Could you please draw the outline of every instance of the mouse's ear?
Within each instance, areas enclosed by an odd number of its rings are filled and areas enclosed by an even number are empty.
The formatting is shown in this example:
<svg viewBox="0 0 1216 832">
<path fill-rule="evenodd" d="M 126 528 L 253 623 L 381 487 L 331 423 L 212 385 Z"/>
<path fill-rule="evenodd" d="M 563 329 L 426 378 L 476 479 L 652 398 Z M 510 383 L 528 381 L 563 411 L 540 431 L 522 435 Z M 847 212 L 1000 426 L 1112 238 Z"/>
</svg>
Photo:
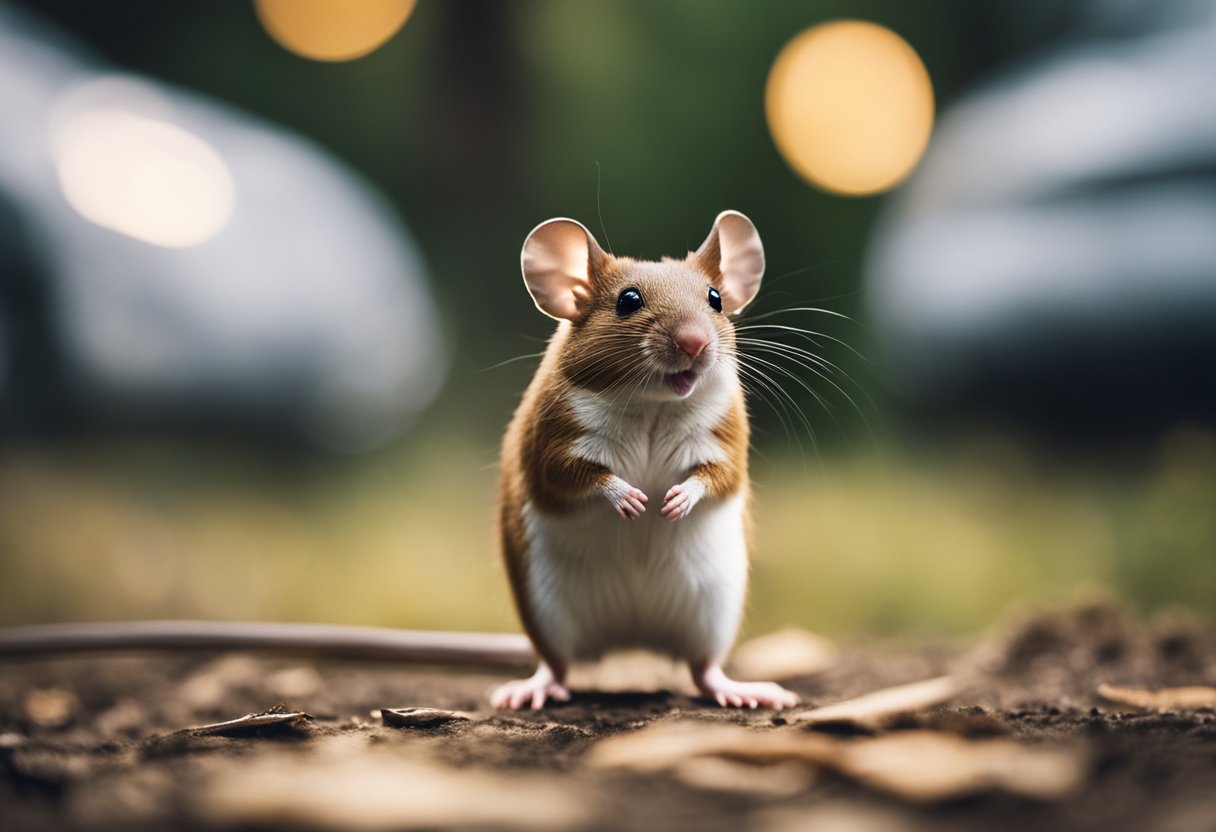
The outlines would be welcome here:
<svg viewBox="0 0 1216 832">
<path fill-rule="evenodd" d="M 591 276 L 606 256 L 592 235 L 581 223 L 565 218 L 555 218 L 542 223 L 532 230 L 526 239 L 521 254 L 521 264 L 524 281 L 538 309 L 553 318 L 577 321 L 585 315 L 591 299 Z"/>
<path fill-rule="evenodd" d="M 691 257 L 709 277 L 722 296 L 723 312 L 729 315 L 737 314 L 753 300 L 759 289 L 765 266 L 763 246 L 756 228 L 747 217 L 736 211 L 725 211 L 719 214 L 709 235 L 701 246 Z"/>
</svg>

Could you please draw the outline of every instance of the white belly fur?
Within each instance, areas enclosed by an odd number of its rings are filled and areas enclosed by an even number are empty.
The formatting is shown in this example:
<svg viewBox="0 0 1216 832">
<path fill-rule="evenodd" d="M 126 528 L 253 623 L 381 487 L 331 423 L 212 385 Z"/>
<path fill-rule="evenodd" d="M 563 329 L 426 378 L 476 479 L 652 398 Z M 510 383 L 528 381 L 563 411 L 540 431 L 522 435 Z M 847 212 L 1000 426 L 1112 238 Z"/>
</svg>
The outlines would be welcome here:
<svg viewBox="0 0 1216 832">
<path fill-rule="evenodd" d="M 745 600 L 748 565 L 743 517 L 746 497 L 742 492 L 723 499 L 705 498 L 686 517 L 673 523 L 658 513 L 667 490 L 687 477 L 692 465 L 722 457 L 722 450 L 712 441 L 708 423 L 717 417 L 719 401 L 710 400 L 670 424 L 621 425 L 620 414 L 597 413 L 593 403 L 579 407 L 592 431 L 578 443 L 581 455 L 604 464 L 650 497 L 646 512 L 632 522 L 619 517 L 605 498 L 596 496 L 578 510 L 558 516 L 541 514 L 525 504 L 524 512 L 529 541 L 528 582 L 535 623 L 554 652 L 566 660 L 593 659 L 617 648 L 646 648 L 686 660 L 721 659 L 734 640 Z M 602 417 L 614 429 L 610 432 L 593 430 Z"/>
</svg>

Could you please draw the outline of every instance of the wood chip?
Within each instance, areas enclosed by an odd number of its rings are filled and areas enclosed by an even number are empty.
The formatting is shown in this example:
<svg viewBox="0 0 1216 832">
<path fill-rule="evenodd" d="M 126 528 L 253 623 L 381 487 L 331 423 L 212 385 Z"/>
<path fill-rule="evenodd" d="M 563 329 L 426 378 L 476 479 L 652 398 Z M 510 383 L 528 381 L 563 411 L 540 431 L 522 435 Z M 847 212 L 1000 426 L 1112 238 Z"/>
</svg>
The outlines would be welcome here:
<svg viewBox="0 0 1216 832">
<path fill-rule="evenodd" d="M 282 704 L 260 713 L 247 715 L 231 720 L 188 728 L 176 733 L 194 736 L 239 736 L 255 730 L 275 726 L 297 727 L 301 724 L 314 719 L 309 713 L 287 710 Z"/>
<path fill-rule="evenodd" d="M 1029 747 L 1007 738 L 970 739 L 938 731 L 910 731 L 857 739 L 812 733 L 792 728 L 758 730 L 736 725 L 686 721 L 661 724 L 600 741 L 586 758 L 592 768 L 614 768 L 646 773 L 669 771 L 682 780 L 704 788 L 723 780 L 723 771 L 742 772 L 742 768 L 704 767 L 699 762 L 711 760 L 794 764 L 834 773 L 907 800 L 921 802 L 941 801 L 994 790 L 1045 800 L 1060 798 L 1074 791 L 1084 777 L 1084 760 L 1073 748 L 1045 749 Z M 752 772 L 768 770 L 751 766 Z"/>
<path fill-rule="evenodd" d="M 929 731 L 909 731 L 842 743 L 842 756 L 833 765 L 839 772 L 875 788 L 911 801 L 934 802 L 995 790 L 1043 800 L 1059 799 L 1076 790 L 1084 776 L 1083 758 L 1072 749 L 1044 749 L 1025 746 L 1007 738 L 970 740 L 955 735 Z"/>
<path fill-rule="evenodd" d="M 1216 708 L 1216 687 L 1206 686 L 1192 686 L 1160 689 L 1155 691 L 1145 689 L 1115 686 L 1107 684 L 1098 685 L 1097 691 L 1100 696 L 1112 702 L 1144 709 L 1163 710 L 1182 710 L 1202 708 Z"/>
<path fill-rule="evenodd" d="M 412 707 L 410 708 L 381 708 L 379 712 L 384 724 L 388 726 L 406 728 L 426 728 L 435 727 L 457 721 L 469 721 L 473 718 L 472 714 L 466 712 L 446 710 L 424 707 Z"/>
<path fill-rule="evenodd" d="M 790 714 L 784 718 L 791 723 L 807 725 L 845 725 L 870 730 L 879 728 L 906 714 L 927 710 L 947 703 L 961 691 L 962 686 L 955 678 L 946 676 L 880 690 L 856 698 L 809 710 Z"/>
<path fill-rule="evenodd" d="M 799 628 L 790 627 L 748 640 L 737 648 L 732 655 L 730 662 L 735 673 L 742 679 L 755 680 L 781 680 L 815 674 L 829 667 L 835 662 L 838 652 L 834 644 L 824 637 Z"/>
</svg>

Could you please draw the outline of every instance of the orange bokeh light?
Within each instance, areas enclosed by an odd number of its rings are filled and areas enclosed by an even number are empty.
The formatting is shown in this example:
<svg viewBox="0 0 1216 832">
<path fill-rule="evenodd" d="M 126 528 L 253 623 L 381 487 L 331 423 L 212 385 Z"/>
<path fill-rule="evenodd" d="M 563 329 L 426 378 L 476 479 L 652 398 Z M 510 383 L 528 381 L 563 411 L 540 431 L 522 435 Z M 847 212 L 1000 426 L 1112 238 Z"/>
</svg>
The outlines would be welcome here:
<svg viewBox="0 0 1216 832">
<path fill-rule="evenodd" d="M 917 53 L 899 35 L 879 25 L 860 21 L 836 21 L 809 28 L 787 44 L 778 55 L 768 78 L 765 102 L 770 133 L 783 157 L 804 178 L 824 190 L 853 196 L 880 193 L 897 185 L 912 171 L 927 146 L 935 116 L 932 83 Z"/>
<path fill-rule="evenodd" d="M 263 26 L 273 39 L 286 49 L 305 58 L 331 62 L 352 60 L 369 54 L 391 39 L 408 19 L 416 4 L 416 0 L 254 0 L 255 9 Z"/>
</svg>

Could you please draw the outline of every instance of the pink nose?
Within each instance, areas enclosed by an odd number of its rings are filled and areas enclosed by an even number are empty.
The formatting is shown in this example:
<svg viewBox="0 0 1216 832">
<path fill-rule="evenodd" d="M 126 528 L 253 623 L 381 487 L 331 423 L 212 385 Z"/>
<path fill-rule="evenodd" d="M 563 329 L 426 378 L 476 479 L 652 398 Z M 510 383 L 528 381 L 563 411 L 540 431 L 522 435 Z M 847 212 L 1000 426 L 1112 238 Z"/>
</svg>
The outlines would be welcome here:
<svg viewBox="0 0 1216 832">
<path fill-rule="evenodd" d="M 709 338 L 703 331 L 692 329 L 680 329 L 675 332 L 673 339 L 677 347 L 688 356 L 695 359 L 701 354 L 709 342 Z"/>
</svg>

